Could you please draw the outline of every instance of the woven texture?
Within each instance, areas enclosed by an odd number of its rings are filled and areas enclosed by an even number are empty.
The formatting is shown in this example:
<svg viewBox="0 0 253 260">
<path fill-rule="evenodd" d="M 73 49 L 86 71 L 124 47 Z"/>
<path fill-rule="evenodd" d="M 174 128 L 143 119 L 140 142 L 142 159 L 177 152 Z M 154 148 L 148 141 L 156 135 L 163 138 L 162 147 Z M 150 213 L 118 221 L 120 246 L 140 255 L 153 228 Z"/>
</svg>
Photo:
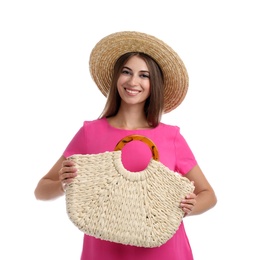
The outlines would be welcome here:
<svg viewBox="0 0 253 260">
<path fill-rule="evenodd" d="M 139 52 L 144 53 L 152 57 L 158 64 L 163 72 L 164 80 L 164 87 L 165 91 L 164 96 L 164 113 L 167 113 L 171 111 L 181 104 L 187 94 L 189 82 L 188 74 L 185 66 L 182 60 L 174 50 L 164 42 L 154 36 L 143 33 L 132 31 L 124 31 L 111 34 L 105 37 L 98 42 L 93 49 L 90 56 L 89 67 L 90 65 L 90 72 L 93 79 L 97 86 L 104 96 L 107 96 L 112 84 L 112 80 L 115 62 L 122 55 L 129 52 Z"/>
<path fill-rule="evenodd" d="M 66 206 L 68 215 L 71 221 L 82 231 L 88 235 L 105 240 L 118 243 L 143 247 L 156 247 L 162 245 L 174 235 L 178 228 L 182 220 L 184 213 L 179 206 L 181 200 L 188 194 L 195 190 L 193 184 L 186 178 L 170 170 L 160 162 L 152 159 L 145 170 L 138 172 L 131 172 L 125 169 L 121 160 L 121 151 L 114 151 L 91 155 L 74 155 L 68 158 L 74 161 L 78 170 L 78 176 L 67 186 L 66 193 Z"/>
</svg>

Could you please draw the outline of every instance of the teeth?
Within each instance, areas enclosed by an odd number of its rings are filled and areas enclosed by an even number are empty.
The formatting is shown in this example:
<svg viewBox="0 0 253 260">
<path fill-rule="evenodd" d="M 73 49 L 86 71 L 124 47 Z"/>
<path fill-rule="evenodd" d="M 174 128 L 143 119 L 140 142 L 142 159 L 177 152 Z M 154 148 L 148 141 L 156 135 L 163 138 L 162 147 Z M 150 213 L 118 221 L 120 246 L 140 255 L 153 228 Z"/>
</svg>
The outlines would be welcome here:
<svg viewBox="0 0 253 260">
<path fill-rule="evenodd" d="M 127 92 L 134 94 L 138 93 L 140 91 L 134 90 L 132 90 L 126 89 Z"/>
</svg>

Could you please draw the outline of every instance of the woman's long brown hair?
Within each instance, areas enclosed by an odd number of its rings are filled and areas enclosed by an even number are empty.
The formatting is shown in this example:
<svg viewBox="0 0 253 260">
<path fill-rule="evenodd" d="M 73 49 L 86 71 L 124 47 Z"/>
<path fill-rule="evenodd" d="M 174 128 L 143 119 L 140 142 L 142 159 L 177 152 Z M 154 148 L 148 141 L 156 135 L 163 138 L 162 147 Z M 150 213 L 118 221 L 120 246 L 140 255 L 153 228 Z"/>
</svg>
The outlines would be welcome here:
<svg viewBox="0 0 253 260">
<path fill-rule="evenodd" d="M 100 118 L 115 116 L 119 109 L 121 101 L 117 88 L 117 82 L 123 67 L 130 58 L 134 56 L 137 56 L 143 59 L 146 63 L 149 70 L 150 78 L 150 87 L 151 91 L 149 96 L 145 103 L 144 110 L 147 120 L 150 126 L 155 127 L 158 125 L 161 119 L 164 107 L 164 85 L 163 74 L 159 66 L 151 57 L 146 54 L 137 52 L 130 52 L 121 56 L 116 62 L 114 66 L 114 72 L 113 76 L 112 83 L 103 112 L 101 113 Z"/>
</svg>

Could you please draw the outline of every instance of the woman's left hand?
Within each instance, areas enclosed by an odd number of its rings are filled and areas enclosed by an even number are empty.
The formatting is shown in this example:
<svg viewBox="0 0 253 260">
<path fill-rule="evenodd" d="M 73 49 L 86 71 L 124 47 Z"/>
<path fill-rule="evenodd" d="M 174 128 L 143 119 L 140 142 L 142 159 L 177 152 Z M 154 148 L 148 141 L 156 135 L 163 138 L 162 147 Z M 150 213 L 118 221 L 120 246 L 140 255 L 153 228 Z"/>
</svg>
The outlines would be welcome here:
<svg viewBox="0 0 253 260">
<path fill-rule="evenodd" d="M 189 194 L 185 197 L 186 198 L 182 200 L 180 206 L 184 212 L 185 214 L 185 216 L 191 214 L 196 204 L 196 197 L 197 197 L 195 193 L 191 193 Z"/>
</svg>

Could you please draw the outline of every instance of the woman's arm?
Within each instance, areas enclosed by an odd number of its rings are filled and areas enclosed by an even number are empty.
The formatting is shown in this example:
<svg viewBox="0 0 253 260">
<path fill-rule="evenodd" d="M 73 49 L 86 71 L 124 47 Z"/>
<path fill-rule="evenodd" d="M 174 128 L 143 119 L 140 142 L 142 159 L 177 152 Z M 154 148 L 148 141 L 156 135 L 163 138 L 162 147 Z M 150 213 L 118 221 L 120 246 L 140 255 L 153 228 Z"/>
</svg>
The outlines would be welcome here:
<svg viewBox="0 0 253 260">
<path fill-rule="evenodd" d="M 213 189 L 207 180 L 205 176 L 202 171 L 198 165 L 197 165 L 185 175 L 184 176 L 194 183 L 195 189 L 193 194 L 189 194 L 183 201 L 182 199 L 181 206 L 182 208 L 186 214 L 187 215 L 196 215 L 201 214 L 215 206 L 217 202 L 217 199 L 215 193 Z"/>
<path fill-rule="evenodd" d="M 74 168 L 74 166 L 73 162 L 69 161 L 63 156 L 62 155 L 46 175 L 40 179 L 34 192 L 36 199 L 41 200 L 48 200 L 55 199 L 65 194 L 64 193 L 63 185 L 67 184 L 67 183 L 71 182 L 72 178 L 76 176 L 76 168 Z"/>
</svg>

